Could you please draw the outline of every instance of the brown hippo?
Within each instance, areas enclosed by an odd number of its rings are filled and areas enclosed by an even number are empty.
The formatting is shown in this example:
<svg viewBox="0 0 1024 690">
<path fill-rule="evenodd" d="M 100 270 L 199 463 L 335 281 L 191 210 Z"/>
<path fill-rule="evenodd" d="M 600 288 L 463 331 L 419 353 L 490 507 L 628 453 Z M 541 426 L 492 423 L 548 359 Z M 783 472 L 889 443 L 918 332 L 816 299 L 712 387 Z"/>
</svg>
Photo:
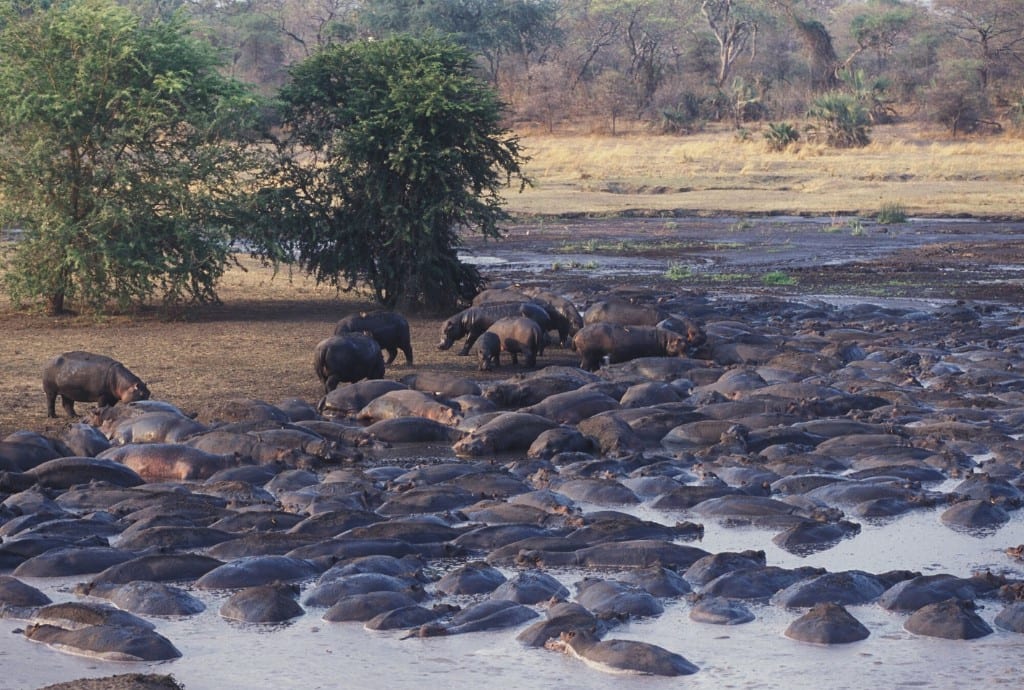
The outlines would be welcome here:
<svg viewBox="0 0 1024 690">
<path fill-rule="evenodd" d="M 545 309 L 550 319 L 552 328 L 559 333 L 559 344 L 565 347 L 571 342 L 571 338 L 583 325 L 582 317 L 572 302 L 560 296 L 534 289 L 519 291 L 508 289 L 488 289 L 482 291 L 473 299 L 472 306 L 478 306 L 514 302 L 529 302 L 537 304 Z"/>
<path fill-rule="evenodd" d="M 596 323 L 586 326 L 575 335 L 573 340 L 575 348 L 581 355 L 580 367 L 589 371 L 594 371 L 599 368 L 603 358 L 607 357 L 607 363 L 623 362 L 641 357 L 674 356 L 683 356 L 687 353 L 688 345 L 685 336 L 670 330 L 644 326 L 621 326 L 610 323 Z"/>
<path fill-rule="evenodd" d="M 340 382 L 354 383 L 363 379 L 378 379 L 384 377 L 385 365 L 380 346 L 372 337 L 361 333 L 349 333 L 324 339 L 316 346 L 314 354 L 314 369 L 327 394 L 336 388 Z"/>
<path fill-rule="evenodd" d="M 532 319 L 525 317 L 505 317 L 496 321 L 487 329 L 487 333 L 497 335 L 501 351 L 509 353 L 513 365 L 518 365 L 518 354 L 524 355 L 524 366 L 531 368 L 536 367 L 536 357 L 543 353 L 546 336 L 540 326 Z M 496 363 L 500 363 L 500 353 L 495 358 Z"/>
<path fill-rule="evenodd" d="M 74 402 L 97 402 L 102 407 L 112 406 L 118 402 L 130 402 L 148 399 L 151 394 L 145 383 L 118 361 L 102 355 L 81 351 L 70 351 L 57 356 L 48 361 L 44 368 L 42 378 L 47 401 L 47 412 L 49 417 L 56 417 L 55 406 L 57 395 L 61 396 L 63 408 L 69 417 L 75 416 Z"/>
<path fill-rule="evenodd" d="M 612 323 L 620 325 L 653 326 L 670 317 L 670 313 L 660 308 L 640 305 L 620 299 L 611 299 L 593 302 L 586 310 L 583 315 L 583 324 L 588 325 L 598 323 Z"/>
<path fill-rule="evenodd" d="M 541 332 L 545 333 L 553 327 L 547 311 L 540 305 L 530 302 L 517 302 L 485 305 L 467 308 L 446 320 L 442 326 L 442 339 L 438 346 L 438 350 L 447 350 L 459 339 L 466 337 L 466 342 L 459 354 L 468 355 L 473 345 L 479 337 L 483 333 L 497 320 L 506 317 L 524 317 L 532 319 L 540 326 Z"/>
<path fill-rule="evenodd" d="M 385 364 L 391 364 L 395 359 L 399 350 L 403 352 L 407 364 L 412 366 L 413 360 L 409 323 L 405 317 L 395 312 L 387 311 L 374 311 L 348 315 L 337 323 L 333 335 L 343 335 L 347 333 L 368 333 L 376 340 L 382 349 L 389 354 Z"/>
<path fill-rule="evenodd" d="M 501 340 L 497 334 L 489 330 L 483 333 L 477 341 L 476 346 L 479 362 L 479 371 L 489 371 L 500 365 Z"/>
<path fill-rule="evenodd" d="M 546 648 L 567 653 L 586 662 L 599 670 L 612 673 L 633 673 L 645 675 L 673 676 L 690 675 L 695 673 L 700 669 L 682 656 L 656 645 L 632 640 L 601 640 L 590 630 L 576 629 L 562 632 L 559 640 L 550 640 L 545 644 Z"/>
</svg>

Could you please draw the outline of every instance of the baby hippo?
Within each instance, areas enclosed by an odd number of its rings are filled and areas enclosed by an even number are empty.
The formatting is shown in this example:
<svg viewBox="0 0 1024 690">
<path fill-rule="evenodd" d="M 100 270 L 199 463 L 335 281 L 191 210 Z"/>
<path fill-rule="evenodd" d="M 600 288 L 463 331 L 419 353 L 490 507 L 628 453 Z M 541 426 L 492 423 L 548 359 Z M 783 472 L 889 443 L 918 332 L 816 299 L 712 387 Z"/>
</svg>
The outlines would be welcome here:
<svg viewBox="0 0 1024 690">
<path fill-rule="evenodd" d="M 495 333 L 488 331 L 481 335 L 476 344 L 480 371 L 490 371 L 495 367 L 499 366 L 500 357 L 501 343 L 499 336 Z"/>
<path fill-rule="evenodd" d="M 120 362 L 102 355 L 81 351 L 70 351 L 54 357 L 45 365 L 42 376 L 43 388 L 46 396 L 48 417 L 56 417 L 55 405 L 57 396 L 61 396 L 63 408 L 68 416 L 75 416 L 74 402 L 97 402 L 102 407 L 112 406 L 118 402 L 131 402 L 149 399 L 150 393 L 146 385 Z"/>
</svg>

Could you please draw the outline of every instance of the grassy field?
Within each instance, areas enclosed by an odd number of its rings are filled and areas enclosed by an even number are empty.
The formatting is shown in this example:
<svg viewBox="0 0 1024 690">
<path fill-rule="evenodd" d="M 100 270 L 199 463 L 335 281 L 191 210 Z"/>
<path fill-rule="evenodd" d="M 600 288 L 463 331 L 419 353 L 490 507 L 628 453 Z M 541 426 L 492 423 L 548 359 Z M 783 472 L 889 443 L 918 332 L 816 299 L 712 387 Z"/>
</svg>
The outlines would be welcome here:
<svg viewBox="0 0 1024 690">
<path fill-rule="evenodd" d="M 761 132 L 751 131 L 747 140 L 739 140 L 734 130 L 716 130 L 683 137 L 628 134 L 613 136 L 523 134 L 523 145 L 531 159 L 526 169 L 535 184 L 522 194 L 509 194 L 508 208 L 515 213 L 532 214 L 586 213 L 612 214 L 630 210 L 677 211 L 696 213 L 847 215 L 873 216 L 886 204 L 900 204 L 911 216 L 967 216 L 994 218 L 1024 218 L 1024 139 L 1009 136 L 954 140 L 939 132 L 924 132 L 906 125 L 875 128 L 871 145 L 861 149 L 843 150 L 802 142 L 783 152 L 770 151 Z"/>
</svg>

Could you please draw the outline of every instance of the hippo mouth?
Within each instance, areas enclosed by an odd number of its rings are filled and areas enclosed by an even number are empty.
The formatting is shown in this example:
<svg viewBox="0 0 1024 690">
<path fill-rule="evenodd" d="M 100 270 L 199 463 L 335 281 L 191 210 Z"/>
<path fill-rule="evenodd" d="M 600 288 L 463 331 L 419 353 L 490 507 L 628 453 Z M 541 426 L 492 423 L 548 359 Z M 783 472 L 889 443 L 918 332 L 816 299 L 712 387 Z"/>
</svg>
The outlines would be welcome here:
<svg viewBox="0 0 1024 690">
<path fill-rule="evenodd" d="M 452 340 L 446 338 L 437 344 L 437 349 L 442 351 L 447 350 L 451 348 L 453 344 Z"/>
</svg>

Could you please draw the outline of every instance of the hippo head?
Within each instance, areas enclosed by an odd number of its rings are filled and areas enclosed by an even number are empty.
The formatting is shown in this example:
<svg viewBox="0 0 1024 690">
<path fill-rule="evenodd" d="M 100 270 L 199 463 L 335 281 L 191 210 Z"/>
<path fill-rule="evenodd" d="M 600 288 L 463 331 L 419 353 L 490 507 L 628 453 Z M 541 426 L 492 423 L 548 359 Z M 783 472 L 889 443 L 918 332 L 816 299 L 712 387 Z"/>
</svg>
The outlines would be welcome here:
<svg viewBox="0 0 1024 690">
<path fill-rule="evenodd" d="M 698 350 L 706 343 L 707 339 L 705 331 L 696 323 L 687 319 L 686 322 L 686 340 L 689 353 L 692 353 Z"/>
<path fill-rule="evenodd" d="M 136 381 L 135 383 L 123 391 L 120 396 L 120 401 L 126 403 L 150 399 L 150 392 L 147 386 L 141 381 Z"/>
<path fill-rule="evenodd" d="M 440 350 L 447 350 L 451 348 L 455 341 L 464 336 L 464 330 L 462 327 L 461 321 L 453 317 L 445 321 L 442 327 L 442 339 L 437 348 Z"/>
<path fill-rule="evenodd" d="M 665 344 L 665 351 L 667 356 L 685 356 L 688 351 L 688 347 L 686 338 L 679 334 L 674 334 L 667 338 Z"/>
</svg>

